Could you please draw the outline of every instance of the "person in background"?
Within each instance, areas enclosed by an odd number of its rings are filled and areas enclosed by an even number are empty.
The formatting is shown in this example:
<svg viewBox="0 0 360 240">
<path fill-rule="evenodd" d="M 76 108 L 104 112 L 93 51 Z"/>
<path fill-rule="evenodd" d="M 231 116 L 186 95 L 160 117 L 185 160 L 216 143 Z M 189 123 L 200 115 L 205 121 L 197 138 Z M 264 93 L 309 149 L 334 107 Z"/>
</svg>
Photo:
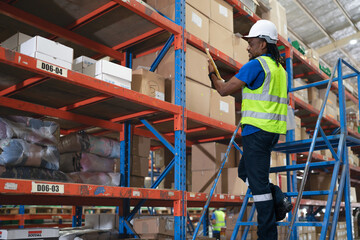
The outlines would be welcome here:
<svg viewBox="0 0 360 240">
<path fill-rule="evenodd" d="M 212 212 L 211 220 L 213 231 L 213 238 L 216 238 L 217 240 L 221 240 L 220 239 L 221 228 L 225 228 L 226 227 L 225 220 L 225 213 L 222 211 L 218 209 L 215 209 L 213 213 Z"/>
<path fill-rule="evenodd" d="M 276 44 L 278 39 L 277 29 L 273 23 L 267 20 L 259 20 L 252 27 L 248 35 L 244 37 L 248 42 L 249 62 L 243 65 L 239 72 L 228 81 L 226 82 L 216 76 L 214 67 L 209 63 L 209 76 L 215 88 L 221 96 L 226 96 L 242 90 L 241 120 L 242 132 L 243 155 L 238 166 L 238 176 L 250 186 L 258 216 L 258 228 L 257 233 L 260 240 L 274 240 L 278 239 L 276 221 L 281 221 L 292 208 L 291 204 L 278 186 L 274 185 L 269 182 L 270 159 L 272 149 L 277 142 L 280 134 L 286 134 L 287 128 L 286 122 L 287 114 L 287 79 L 286 72 L 280 62 L 280 54 Z"/>
</svg>

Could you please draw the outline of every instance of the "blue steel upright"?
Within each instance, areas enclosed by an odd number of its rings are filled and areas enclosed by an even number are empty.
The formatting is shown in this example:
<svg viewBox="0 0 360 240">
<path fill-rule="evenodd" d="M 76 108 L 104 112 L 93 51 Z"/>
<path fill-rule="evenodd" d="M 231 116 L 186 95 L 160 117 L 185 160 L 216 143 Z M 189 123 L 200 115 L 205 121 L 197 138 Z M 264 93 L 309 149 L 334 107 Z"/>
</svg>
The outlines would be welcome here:
<svg viewBox="0 0 360 240">
<path fill-rule="evenodd" d="M 175 240 L 186 240 L 186 175 L 186 148 L 185 117 L 186 97 L 185 92 L 186 92 L 185 69 L 185 31 L 185 0 L 175 0 L 175 23 L 182 27 L 182 33 L 175 37 L 175 61 L 175 104 L 181 106 L 182 106 L 181 127 L 175 130 L 175 173 L 174 171 L 175 179 L 175 189 L 182 191 L 182 197 L 180 202 L 180 206 L 174 213 L 174 230 Z M 181 46 L 178 45 L 178 41 L 181 41 Z"/>
</svg>

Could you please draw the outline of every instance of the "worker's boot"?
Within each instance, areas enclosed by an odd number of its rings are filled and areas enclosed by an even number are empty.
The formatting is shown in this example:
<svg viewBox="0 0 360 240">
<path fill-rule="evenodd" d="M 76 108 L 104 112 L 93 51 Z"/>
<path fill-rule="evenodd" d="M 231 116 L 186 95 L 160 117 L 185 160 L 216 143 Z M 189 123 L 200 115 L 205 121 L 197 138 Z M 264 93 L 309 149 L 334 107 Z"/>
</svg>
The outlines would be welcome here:
<svg viewBox="0 0 360 240">
<path fill-rule="evenodd" d="M 276 221 L 280 221 L 284 219 L 285 218 L 287 213 L 291 211 L 293 206 L 292 205 L 291 203 L 278 186 L 270 183 L 270 187 L 272 194 L 274 202 L 275 207 L 275 211 Z"/>
</svg>

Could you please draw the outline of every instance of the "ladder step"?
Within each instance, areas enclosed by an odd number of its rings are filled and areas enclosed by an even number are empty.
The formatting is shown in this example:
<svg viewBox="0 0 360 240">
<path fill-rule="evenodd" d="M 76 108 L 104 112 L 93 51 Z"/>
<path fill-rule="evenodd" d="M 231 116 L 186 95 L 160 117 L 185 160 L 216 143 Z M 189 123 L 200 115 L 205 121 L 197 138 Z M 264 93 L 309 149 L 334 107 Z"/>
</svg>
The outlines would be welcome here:
<svg viewBox="0 0 360 240">
<path fill-rule="evenodd" d="M 306 140 L 301 140 L 297 141 L 282 143 L 276 145 L 273 149 L 273 151 L 277 151 L 285 153 L 292 153 L 307 152 L 309 151 L 312 140 L 313 139 L 304 139 Z M 325 142 L 322 137 L 318 137 L 320 138 L 316 138 L 316 142 L 314 151 L 319 150 L 328 149 L 328 148 Z M 360 145 L 360 140 L 351 136 L 346 136 L 346 144 L 348 147 L 352 146 L 356 146 Z M 332 136 L 327 136 L 328 139 L 333 148 L 338 148 L 339 141 L 340 139 L 340 135 L 330 135 Z"/>
<path fill-rule="evenodd" d="M 304 169 L 306 164 L 297 164 L 293 165 L 290 165 L 277 167 L 273 167 L 270 169 L 270 173 L 278 172 L 282 172 L 298 170 L 302 170 Z M 327 161 L 325 162 L 314 162 L 309 164 L 309 165 L 311 169 L 318 168 L 328 167 L 334 165 L 336 161 Z"/>
<path fill-rule="evenodd" d="M 323 222 L 295 222 L 294 226 L 312 226 L 321 227 L 323 226 Z M 241 226 L 256 226 L 259 224 L 256 222 L 239 222 L 238 224 Z M 289 226 L 289 222 L 277 222 L 276 224 L 279 226 Z"/>
<path fill-rule="evenodd" d="M 331 192 L 328 190 L 319 190 L 317 191 L 305 191 L 303 192 L 303 196 L 307 196 L 322 195 L 327 195 Z M 285 192 L 287 193 L 283 193 L 287 196 L 294 197 L 298 196 L 298 192 Z M 337 192 L 338 191 L 334 192 L 337 193 Z"/>
<path fill-rule="evenodd" d="M 317 191 L 305 191 L 303 192 L 303 196 L 310 196 L 323 195 L 327 195 L 331 192 L 328 190 L 319 190 Z M 284 195 L 288 197 L 294 197 L 298 196 L 298 192 L 284 192 Z M 252 194 L 248 194 L 250 195 L 248 196 L 252 198 Z M 335 194 L 337 194 L 337 191 L 335 191 Z"/>
</svg>

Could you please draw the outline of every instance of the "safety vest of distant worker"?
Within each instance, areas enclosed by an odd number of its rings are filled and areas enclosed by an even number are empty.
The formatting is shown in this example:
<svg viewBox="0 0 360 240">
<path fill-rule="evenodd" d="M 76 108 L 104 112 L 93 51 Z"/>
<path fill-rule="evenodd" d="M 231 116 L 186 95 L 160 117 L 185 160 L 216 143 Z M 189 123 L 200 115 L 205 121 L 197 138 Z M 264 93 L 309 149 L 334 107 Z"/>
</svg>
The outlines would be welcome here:
<svg viewBox="0 0 360 240">
<path fill-rule="evenodd" d="M 259 88 L 252 90 L 245 86 L 242 93 L 242 115 L 241 124 L 243 125 L 248 124 L 259 128 L 265 131 L 280 134 L 286 134 L 287 103 L 287 81 L 285 69 L 281 65 L 277 66 L 275 61 L 271 57 L 265 56 L 261 56 L 256 58 L 260 63 L 265 73 L 265 78 L 263 84 Z"/>
<path fill-rule="evenodd" d="M 214 212 L 215 216 L 216 222 L 213 226 L 213 231 L 216 231 L 221 232 L 221 228 L 225 227 L 225 213 L 223 211 L 217 210 Z"/>
</svg>

